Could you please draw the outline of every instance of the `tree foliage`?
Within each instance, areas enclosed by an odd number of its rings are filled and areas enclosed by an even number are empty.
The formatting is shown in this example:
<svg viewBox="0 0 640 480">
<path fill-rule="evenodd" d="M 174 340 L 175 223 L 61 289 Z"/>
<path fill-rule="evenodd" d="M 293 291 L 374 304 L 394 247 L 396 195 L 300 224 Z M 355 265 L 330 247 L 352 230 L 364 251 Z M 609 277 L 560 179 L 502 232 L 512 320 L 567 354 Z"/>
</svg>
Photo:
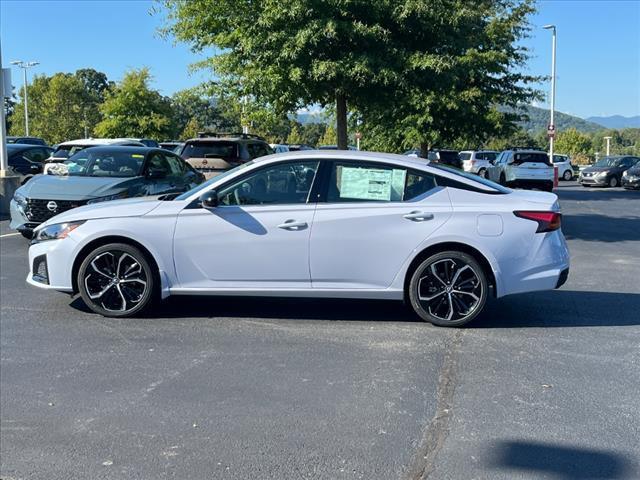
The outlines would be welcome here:
<svg viewBox="0 0 640 480">
<path fill-rule="evenodd" d="M 57 143 L 65 140 L 81 138 L 85 138 L 85 126 L 88 137 L 92 134 L 94 127 L 100 119 L 100 113 L 98 109 L 99 100 L 91 91 L 87 89 L 80 75 L 67 73 L 57 73 L 50 77 L 43 75 L 37 75 L 28 87 L 29 115 L 30 135 L 38 136 L 43 138 L 50 143 Z M 10 131 L 12 135 L 25 135 L 24 108 L 24 87 L 20 92 L 20 100 L 15 106 Z"/>
<path fill-rule="evenodd" d="M 336 137 L 340 148 L 346 148 L 347 107 L 360 113 L 365 121 L 400 133 L 402 145 L 443 145 L 461 137 L 485 139 L 492 134 L 510 132 L 518 115 L 496 110 L 498 105 L 513 107 L 534 97 L 536 93 L 526 86 L 533 78 L 517 72 L 527 59 L 527 52 L 517 43 L 527 32 L 526 18 L 533 10 L 530 0 L 434 0 L 429 2 L 412 0 L 335 0 L 320 2 L 316 0 L 293 0 L 286 2 L 243 0 L 163 0 L 168 20 L 165 32 L 201 51 L 212 46 L 217 54 L 199 65 L 213 69 L 222 87 L 240 97 L 250 96 L 270 105 L 278 112 L 290 112 L 310 104 L 335 105 L 337 122 Z"/>
<path fill-rule="evenodd" d="M 98 136 L 113 138 L 122 137 L 145 137 L 157 139 L 170 138 L 174 132 L 171 103 L 157 91 L 149 87 L 151 77 L 148 69 L 144 68 L 138 70 L 129 70 L 121 81 L 114 88 L 106 93 L 105 101 L 99 107 L 104 119 L 96 126 L 95 131 Z"/>
</svg>

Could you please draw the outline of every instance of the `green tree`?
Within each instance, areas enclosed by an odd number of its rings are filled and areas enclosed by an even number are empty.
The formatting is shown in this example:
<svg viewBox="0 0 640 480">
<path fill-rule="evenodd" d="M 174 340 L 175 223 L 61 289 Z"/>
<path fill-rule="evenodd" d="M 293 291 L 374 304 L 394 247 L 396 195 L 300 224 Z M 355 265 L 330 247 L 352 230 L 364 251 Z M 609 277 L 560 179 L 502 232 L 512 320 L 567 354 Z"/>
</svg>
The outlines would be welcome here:
<svg viewBox="0 0 640 480">
<path fill-rule="evenodd" d="M 592 153 L 592 143 L 589 135 L 579 132 L 574 128 L 572 128 L 558 133 L 554 143 L 554 151 L 560 154 L 567 154 L 573 157 L 579 154 L 590 156 Z"/>
<path fill-rule="evenodd" d="M 105 137 L 146 137 L 160 140 L 171 137 L 174 132 L 171 103 L 157 91 L 149 87 L 151 77 L 148 68 L 128 71 L 121 82 L 106 94 L 105 100 L 100 109 L 104 119 L 95 127 L 96 134 Z"/>
<path fill-rule="evenodd" d="M 514 107 L 535 97 L 535 92 L 526 86 L 534 78 L 518 73 L 528 57 L 525 49 L 518 43 L 527 33 L 526 17 L 533 11 L 532 0 L 442 0 L 434 1 L 396 0 L 340 1 L 294 0 L 284 3 L 247 0 L 195 0 L 191 1 L 163 0 L 169 17 L 166 32 L 192 45 L 196 51 L 214 46 L 221 53 L 199 65 L 213 68 L 222 85 L 243 95 L 251 95 L 273 106 L 276 111 L 291 111 L 308 104 L 335 105 L 337 145 L 347 147 L 347 107 L 360 113 L 364 120 L 400 131 L 406 143 L 419 144 L 424 150 L 432 145 L 444 145 L 462 137 L 480 141 L 493 134 L 510 132 L 519 115 L 497 110 L 498 105 Z"/>
<path fill-rule="evenodd" d="M 86 116 L 86 109 L 91 107 L 87 103 L 87 93 L 81 80 L 74 74 L 58 73 L 50 77 L 42 75 L 35 76 L 28 88 L 29 100 L 29 115 L 30 135 L 38 136 L 43 138 L 50 143 L 58 143 L 65 140 L 81 138 L 85 137 L 85 124 L 87 128 L 87 134 L 91 133 L 93 125 L 85 121 Z M 24 135 L 24 88 L 20 93 L 20 102 L 15 106 L 10 133 L 16 135 Z"/>
<path fill-rule="evenodd" d="M 197 137 L 198 133 L 204 129 L 198 124 L 196 117 L 192 117 L 187 123 L 180 134 L 178 136 L 180 139 L 185 140 Z"/>
<path fill-rule="evenodd" d="M 319 145 L 337 145 L 337 133 L 336 128 L 332 122 L 327 127 L 323 135 L 318 142 Z"/>
</svg>

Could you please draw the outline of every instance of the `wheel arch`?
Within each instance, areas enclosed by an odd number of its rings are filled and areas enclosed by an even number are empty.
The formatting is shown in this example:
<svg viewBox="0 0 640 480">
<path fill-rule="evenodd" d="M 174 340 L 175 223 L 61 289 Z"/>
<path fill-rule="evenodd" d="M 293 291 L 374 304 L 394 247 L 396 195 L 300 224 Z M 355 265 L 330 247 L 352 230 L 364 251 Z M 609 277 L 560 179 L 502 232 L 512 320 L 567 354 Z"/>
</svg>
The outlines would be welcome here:
<svg viewBox="0 0 640 480">
<path fill-rule="evenodd" d="M 403 284 L 405 302 L 408 298 L 408 287 L 414 272 L 422 261 L 434 254 L 445 251 L 459 251 L 471 255 L 481 266 L 486 276 L 492 291 L 491 295 L 495 298 L 497 295 L 497 290 L 496 275 L 491 263 L 487 257 L 478 249 L 468 244 L 455 241 L 445 241 L 430 245 L 426 247 L 414 256 L 409 265 L 406 271 Z"/>
<path fill-rule="evenodd" d="M 79 292 L 77 280 L 79 269 L 85 257 L 92 251 L 101 246 L 113 243 L 123 243 L 138 248 L 147 258 L 152 265 L 157 284 L 162 288 L 160 271 L 158 263 L 154 256 L 146 246 L 139 242 L 131 238 L 118 235 L 110 235 L 102 237 L 95 238 L 82 247 L 75 257 L 73 263 L 71 271 L 71 278 L 73 293 L 75 294 Z"/>
</svg>

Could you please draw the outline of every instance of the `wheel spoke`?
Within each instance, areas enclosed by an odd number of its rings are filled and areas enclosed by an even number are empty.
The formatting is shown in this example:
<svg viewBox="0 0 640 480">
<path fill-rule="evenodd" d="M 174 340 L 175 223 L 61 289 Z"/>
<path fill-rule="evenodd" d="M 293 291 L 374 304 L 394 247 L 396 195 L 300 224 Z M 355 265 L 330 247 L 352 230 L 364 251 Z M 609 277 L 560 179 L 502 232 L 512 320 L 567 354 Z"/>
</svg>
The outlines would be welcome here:
<svg viewBox="0 0 640 480">
<path fill-rule="evenodd" d="M 89 277 L 88 276 L 85 280 L 85 287 L 90 298 L 93 299 L 97 299 L 101 298 L 104 294 L 114 286 L 114 284 L 110 283 L 105 287 L 103 289 L 96 293 L 91 293 L 90 289 L 87 283 L 89 279 Z"/>
<path fill-rule="evenodd" d="M 110 252 L 106 252 L 103 254 L 99 255 L 93 259 L 90 263 L 95 272 L 105 277 L 110 279 L 110 280 L 114 278 L 114 276 L 112 272 L 104 271 L 99 268 L 96 263 L 99 259 L 103 258 L 107 255 L 113 256 Z"/>
<path fill-rule="evenodd" d="M 455 285 L 461 273 L 471 268 L 467 265 L 466 265 L 456 271 L 452 280 L 451 281 L 451 285 Z"/>
<path fill-rule="evenodd" d="M 431 264 L 430 269 L 433 276 L 442 283 L 443 287 L 447 285 L 445 281 L 440 278 L 436 271 L 435 267 L 435 263 L 433 264 Z"/>
</svg>

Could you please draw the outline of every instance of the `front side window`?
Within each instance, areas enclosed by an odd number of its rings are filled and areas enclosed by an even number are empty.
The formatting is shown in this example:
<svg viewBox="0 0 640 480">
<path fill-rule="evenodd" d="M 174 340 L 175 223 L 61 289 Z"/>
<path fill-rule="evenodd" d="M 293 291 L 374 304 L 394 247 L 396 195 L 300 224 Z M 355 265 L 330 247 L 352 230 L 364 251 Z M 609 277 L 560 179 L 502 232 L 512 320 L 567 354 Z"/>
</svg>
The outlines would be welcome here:
<svg viewBox="0 0 640 480">
<path fill-rule="evenodd" d="M 267 166 L 256 171 L 239 180 L 233 181 L 230 185 L 222 187 L 219 193 L 219 205 L 232 206 L 290 204 L 297 204 L 306 203 L 318 168 L 319 161 L 306 161 L 302 162 L 290 162 Z"/>
<path fill-rule="evenodd" d="M 163 154 L 167 161 L 172 176 L 182 176 L 184 172 L 183 164 L 181 160 L 174 156 L 173 155 Z"/>
</svg>

